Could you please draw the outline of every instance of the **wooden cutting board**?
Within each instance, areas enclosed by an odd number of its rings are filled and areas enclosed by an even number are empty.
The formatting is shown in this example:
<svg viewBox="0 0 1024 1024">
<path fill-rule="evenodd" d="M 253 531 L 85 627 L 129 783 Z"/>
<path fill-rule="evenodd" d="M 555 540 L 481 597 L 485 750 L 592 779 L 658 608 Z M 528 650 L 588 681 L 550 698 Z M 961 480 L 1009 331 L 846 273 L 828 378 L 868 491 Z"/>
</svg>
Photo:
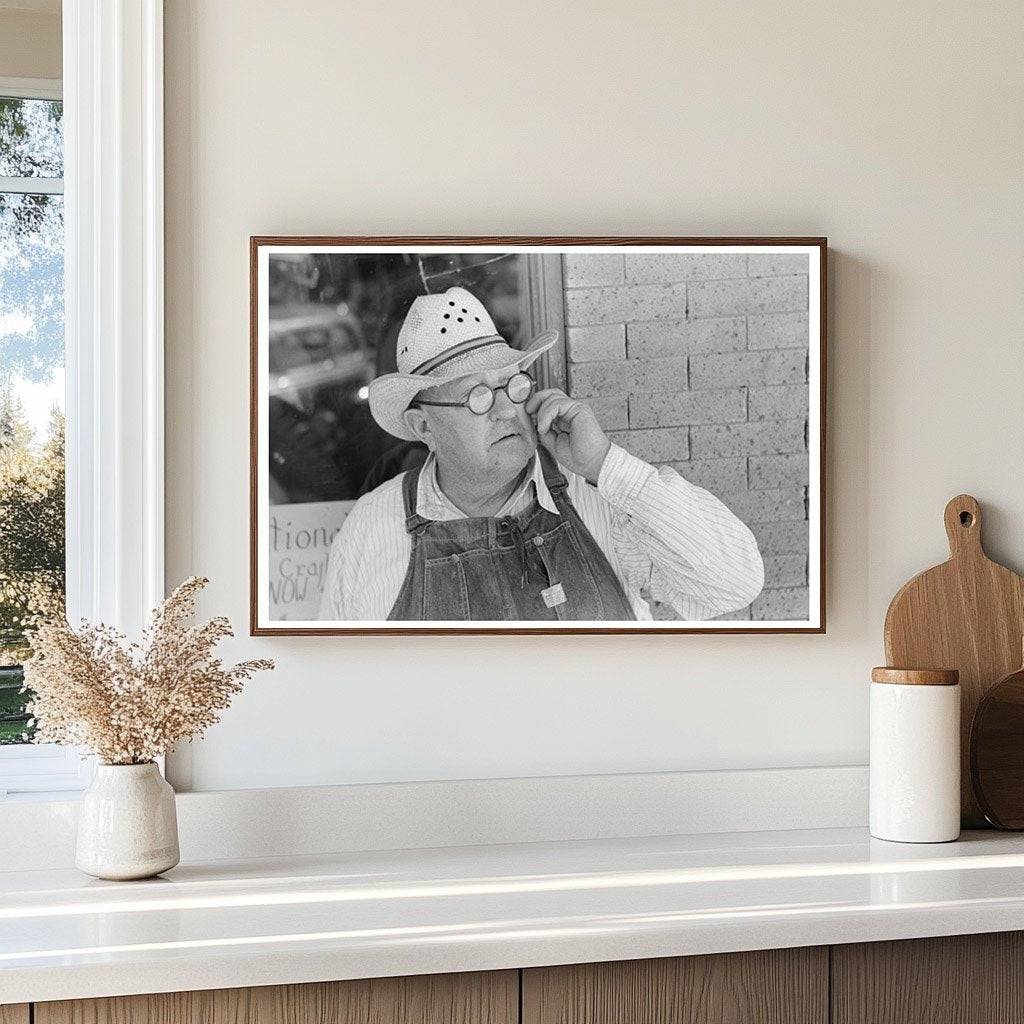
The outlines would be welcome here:
<svg viewBox="0 0 1024 1024">
<path fill-rule="evenodd" d="M 1024 632 L 1024 578 L 987 558 L 982 547 L 982 511 L 977 501 L 969 495 L 957 495 L 946 505 L 944 520 L 950 548 L 950 559 L 917 575 L 902 587 L 893 598 L 886 614 L 884 636 L 887 665 L 902 668 L 958 668 L 962 695 L 961 746 L 961 814 L 964 827 L 985 827 L 986 821 L 972 793 L 969 756 L 970 729 L 976 707 L 987 688 L 1019 667 L 1022 636 Z"/>
</svg>

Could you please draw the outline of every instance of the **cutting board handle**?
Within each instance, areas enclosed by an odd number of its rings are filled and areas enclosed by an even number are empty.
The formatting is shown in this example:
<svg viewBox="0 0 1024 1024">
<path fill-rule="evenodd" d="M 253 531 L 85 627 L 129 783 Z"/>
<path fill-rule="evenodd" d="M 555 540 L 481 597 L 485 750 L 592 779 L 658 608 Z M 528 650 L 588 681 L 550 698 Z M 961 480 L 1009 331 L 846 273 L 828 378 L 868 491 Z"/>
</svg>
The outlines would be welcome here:
<svg viewBox="0 0 1024 1024">
<path fill-rule="evenodd" d="M 979 503 L 973 496 L 962 494 L 951 499 L 946 506 L 944 514 L 945 527 L 949 543 L 951 557 L 966 556 L 984 557 L 981 538 L 981 509 Z"/>
</svg>

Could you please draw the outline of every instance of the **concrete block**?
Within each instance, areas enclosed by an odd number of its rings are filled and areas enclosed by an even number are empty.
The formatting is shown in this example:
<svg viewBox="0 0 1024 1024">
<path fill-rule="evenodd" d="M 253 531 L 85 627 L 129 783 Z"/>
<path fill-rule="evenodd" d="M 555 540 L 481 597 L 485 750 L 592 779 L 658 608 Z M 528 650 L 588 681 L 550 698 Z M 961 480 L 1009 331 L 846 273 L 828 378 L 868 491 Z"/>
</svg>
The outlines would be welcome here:
<svg viewBox="0 0 1024 1024">
<path fill-rule="evenodd" d="M 808 581 L 808 569 L 806 556 L 799 554 L 784 554 L 763 556 L 765 571 L 765 589 L 788 587 L 807 587 Z"/>
<path fill-rule="evenodd" d="M 749 488 L 756 490 L 805 486 L 809 486 L 809 462 L 807 453 L 761 456 L 752 456 L 749 461 Z"/>
<path fill-rule="evenodd" d="M 608 324 L 591 326 L 569 327 L 567 331 L 567 343 L 570 362 L 582 362 L 599 360 L 626 359 L 625 324 Z"/>
<path fill-rule="evenodd" d="M 750 421 L 763 420 L 781 420 L 802 418 L 808 416 L 809 392 L 807 384 L 749 387 L 749 417 Z"/>
<path fill-rule="evenodd" d="M 691 483 L 708 490 L 717 496 L 722 492 L 733 492 L 742 490 L 746 486 L 747 474 L 747 459 L 741 458 L 703 459 L 671 463 L 672 468 Z"/>
<path fill-rule="evenodd" d="M 797 489 L 725 492 L 716 495 L 738 517 L 745 523 L 799 521 L 806 519 L 806 509 L 803 487 Z"/>
<path fill-rule="evenodd" d="M 636 388 L 638 392 L 677 392 L 688 387 L 688 357 L 682 357 L 645 360 L 636 360 Z"/>
<path fill-rule="evenodd" d="M 809 588 L 804 588 L 765 589 L 752 604 L 752 619 L 762 621 L 796 620 L 803 621 L 809 620 Z"/>
<path fill-rule="evenodd" d="M 741 351 L 746 349 L 746 323 L 743 317 L 711 318 L 694 321 L 659 321 L 626 324 L 627 350 L 631 358 L 646 358 L 672 356 L 688 353 Z"/>
<path fill-rule="evenodd" d="M 624 282 L 623 256 L 617 253 L 606 254 L 566 253 L 563 257 L 563 285 L 568 288 L 620 284 Z"/>
<path fill-rule="evenodd" d="M 668 463 L 688 459 L 689 455 L 688 427 L 679 428 L 645 429 L 609 432 L 609 439 L 637 457 L 652 463 Z"/>
<path fill-rule="evenodd" d="M 599 423 L 605 431 L 628 429 L 629 423 L 628 418 L 627 397 L 597 397 L 585 399 L 586 403 L 596 415 Z"/>
<path fill-rule="evenodd" d="M 751 254 L 747 256 L 747 273 L 749 277 L 773 277 L 791 275 L 805 275 L 809 273 L 811 257 L 803 253 L 777 253 L 775 254 Z"/>
<path fill-rule="evenodd" d="M 694 388 L 740 385 L 786 384 L 803 382 L 806 378 L 806 353 L 801 350 L 782 350 L 765 352 L 736 352 L 692 356 L 690 362 L 690 386 Z"/>
<path fill-rule="evenodd" d="M 683 617 L 676 609 L 669 604 L 658 601 L 650 600 L 648 602 L 652 614 L 652 618 L 656 621 L 682 621 Z M 750 605 L 743 609 L 718 616 L 711 620 L 707 620 L 709 628 L 716 622 L 749 621 L 751 616 Z"/>
<path fill-rule="evenodd" d="M 681 282 L 700 279 L 742 278 L 747 276 L 746 257 L 742 254 L 700 254 L 657 253 L 653 254 L 625 254 L 625 276 L 627 283 Z"/>
<path fill-rule="evenodd" d="M 800 554 L 806 557 L 809 547 L 809 528 L 807 522 L 791 521 L 774 523 L 751 523 L 750 527 L 763 557 L 776 554 Z"/>
<path fill-rule="evenodd" d="M 807 312 L 753 315 L 748 318 L 748 347 L 752 350 L 792 348 L 807 348 L 809 340 L 808 317 Z"/>
<path fill-rule="evenodd" d="M 808 307 L 808 289 L 807 278 L 802 275 L 772 278 L 750 278 L 739 280 L 711 281 L 696 281 L 688 284 L 688 309 L 691 317 L 717 316 L 805 311 Z"/>
<path fill-rule="evenodd" d="M 751 617 L 751 606 L 749 605 L 741 609 L 720 615 L 709 621 L 718 622 L 741 621 L 750 621 Z"/>
<path fill-rule="evenodd" d="M 686 317 L 686 284 L 652 284 L 617 287 L 585 288 L 568 288 L 565 293 L 565 309 L 566 323 L 573 326 L 578 325 L 671 319 L 680 320 Z"/>
<path fill-rule="evenodd" d="M 611 360 L 585 363 L 573 363 L 569 365 L 569 394 L 575 397 L 584 399 L 597 396 L 626 395 L 636 390 L 638 362 L 630 360 Z"/>
<path fill-rule="evenodd" d="M 797 421 L 700 425 L 691 428 L 691 438 L 692 454 L 694 458 L 715 458 L 746 455 L 759 455 L 801 452 L 805 451 L 804 432 L 804 421 Z"/>
<path fill-rule="evenodd" d="M 631 427 L 657 427 L 704 423 L 719 423 L 746 420 L 746 400 L 743 388 L 728 389 L 707 389 L 665 394 L 647 394 L 631 396 L 629 402 L 629 421 Z"/>
</svg>

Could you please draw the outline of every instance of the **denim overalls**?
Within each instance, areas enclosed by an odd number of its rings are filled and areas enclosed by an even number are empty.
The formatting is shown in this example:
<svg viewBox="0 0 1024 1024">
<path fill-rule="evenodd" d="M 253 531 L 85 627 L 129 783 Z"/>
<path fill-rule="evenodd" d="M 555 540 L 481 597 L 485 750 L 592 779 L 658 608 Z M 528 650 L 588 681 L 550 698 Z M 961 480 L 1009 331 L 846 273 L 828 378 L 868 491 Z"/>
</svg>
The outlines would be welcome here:
<svg viewBox="0 0 1024 1024">
<path fill-rule="evenodd" d="M 430 521 L 416 514 L 415 507 L 420 468 L 406 473 L 402 484 L 407 529 L 413 544 L 405 580 L 388 618 L 392 620 L 632 620 L 636 618 L 619 579 L 567 495 L 567 481 L 548 451 L 539 447 L 543 475 L 559 515 L 550 512 L 534 501 L 531 507 L 514 516 L 465 518 L 451 521 Z"/>
</svg>

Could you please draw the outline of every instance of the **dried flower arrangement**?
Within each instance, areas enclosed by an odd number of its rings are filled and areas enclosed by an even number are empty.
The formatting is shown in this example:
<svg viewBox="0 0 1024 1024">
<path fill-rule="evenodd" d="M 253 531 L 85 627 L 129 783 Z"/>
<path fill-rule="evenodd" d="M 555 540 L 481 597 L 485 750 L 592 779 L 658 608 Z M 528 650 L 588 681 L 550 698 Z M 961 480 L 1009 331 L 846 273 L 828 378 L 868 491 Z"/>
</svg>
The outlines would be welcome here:
<svg viewBox="0 0 1024 1024">
<path fill-rule="evenodd" d="M 187 625 L 195 611 L 196 596 L 210 581 L 194 576 L 180 585 L 154 612 L 140 642 L 127 645 L 125 635 L 110 627 L 83 622 L 76 631 L 63 618 L 36 623 L 31 634 L 32 657 L 25 662 L 25 689 L 35 694 L 28 707 L 37 722 L 35 741 L 82 746 L 94 752 L 102 763 L 114 765 L 141 764 L 152 761 L 181 741 L 198 736 L 217 721 L 245 680 L 257 671 L 273 669 L 272 660 L 247 660 L 227 669 L 212 653 L 217 642 L 233 634 L 229 621 L 219 616 L 200 626 Z"/>
</svg>

